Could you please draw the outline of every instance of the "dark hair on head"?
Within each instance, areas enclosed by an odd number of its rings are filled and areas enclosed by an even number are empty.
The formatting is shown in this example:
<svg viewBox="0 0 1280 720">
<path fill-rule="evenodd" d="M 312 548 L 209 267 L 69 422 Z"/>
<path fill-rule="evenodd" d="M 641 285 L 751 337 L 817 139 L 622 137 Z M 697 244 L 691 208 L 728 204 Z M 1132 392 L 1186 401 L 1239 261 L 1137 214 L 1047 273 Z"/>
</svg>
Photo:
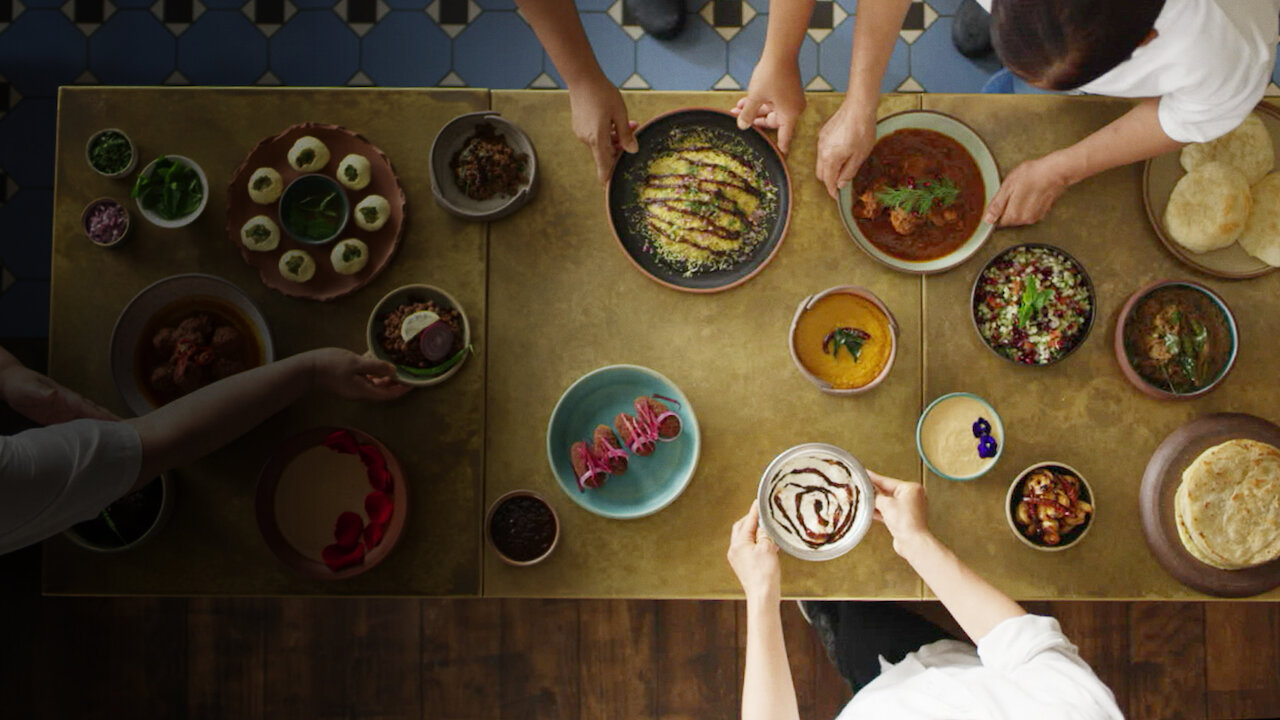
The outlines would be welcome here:
<svg viewBox="0 0 1280 720">
<path fill-rule="evenodd" d="M 1166 0 L 993 0 L 990 31 L 992 43 L 1004 65 L 1012 72 L 1033 85 L 1054 90 L 1065 90 L 1077 88 L 1101 76 L 1129 58 L 1152 29 Z"/>
</svg>

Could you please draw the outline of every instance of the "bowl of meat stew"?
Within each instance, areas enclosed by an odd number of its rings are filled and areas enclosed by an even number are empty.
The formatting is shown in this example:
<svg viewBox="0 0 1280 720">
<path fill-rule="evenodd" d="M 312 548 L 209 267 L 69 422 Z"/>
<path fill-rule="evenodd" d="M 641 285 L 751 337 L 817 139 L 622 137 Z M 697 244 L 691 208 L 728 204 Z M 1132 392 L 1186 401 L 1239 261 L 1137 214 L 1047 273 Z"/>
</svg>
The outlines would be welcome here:
<svg viewBox="0 0 1280 720">
<path fill-rule="evenodd" d="M 537 162 L 535 150 L 528 136 L 518 127 L 491 110 L 459 115 L 445 125 L 435 137 L 430 153 L 431 182 L 433 195 L 440 206 L 457 216 L 474 221 L 491 221 L 510 215 L 528 202 L 536 192 Z"/>
<path fill-rule="evenodd" d="M 875 145 L 850 184 L 840 190 L 838 201 L 841 218 L 854 243 L 872 258 L 899 271 L 920 274 L 938 273 L 954 268 L 973 256 L 992 234 L 993 226 L 981 220 L 983 212 L 1000 185 L 999 169 L 988 146 L 973 129 L 949 115 L 931 111 L 910 111 L 885 117 L 877 123 Z"/>
<path fill-rule="evenodd" d="M 438 287 L 422 284 L 413 284 L 394 289 L 380 300 L 369 317 L 366 332 L 370 354 L 396 366 L 397 381 L 417 387 L 431 386 L 444 382 L 459 371 L 472 351 L 470 325 L 461 304 L 450 294 Z"/>
<path fill-rule="evenodd" d="M 1221 297 L 1204 285 L 1189 281 L 1163 280 L 1141 288 L 1128 299 L 1118 316 L 1113 342 L 1115 356 L 1123 374 L 1141 392 L 1157 399 L 1191 399 L 1207 394 L 1223 382 L 1234 365 L 1238 351 L 1238 330 L 1233 313 Z"/>
<path fill-rule="evenodd" d="M 129 410 L 141 415 L 228 376 L 274 361 L 274 346 L 264 314 L 244 291 L 224 279 L 204 274 L 184 274 L 162 279 L 139 292 L 122 311 L 113 330 L 109 353 L 112 378 Z"/>
</svg>

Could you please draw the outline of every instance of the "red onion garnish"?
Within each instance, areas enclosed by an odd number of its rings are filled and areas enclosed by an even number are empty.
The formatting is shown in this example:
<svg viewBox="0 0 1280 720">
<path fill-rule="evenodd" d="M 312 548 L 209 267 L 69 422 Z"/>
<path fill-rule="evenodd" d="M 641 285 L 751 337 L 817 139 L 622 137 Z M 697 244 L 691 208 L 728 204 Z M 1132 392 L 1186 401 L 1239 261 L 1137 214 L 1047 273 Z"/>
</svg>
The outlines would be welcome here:
<svg viewBox="0 0 1280 720">
<path fill-rule="evenodd" d="M 91 240 L 98 244 L 110 244 L 118 240 L 126 230 L 126 213 L 123 207 L 113 202 L 103 202 L 96 205 L 90 210 L 86 223 L 86 230 Z"/>
</svg>

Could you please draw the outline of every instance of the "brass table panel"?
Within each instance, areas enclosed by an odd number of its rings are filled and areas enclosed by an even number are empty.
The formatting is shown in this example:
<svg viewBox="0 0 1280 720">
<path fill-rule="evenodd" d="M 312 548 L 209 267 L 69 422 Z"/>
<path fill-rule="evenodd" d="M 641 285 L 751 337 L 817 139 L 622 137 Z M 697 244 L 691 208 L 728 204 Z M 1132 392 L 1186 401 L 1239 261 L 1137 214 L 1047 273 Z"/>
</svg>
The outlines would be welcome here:
<svg viewBox="0 0 1280 720">
<path fill-rule="evenodd" d="M 112 383 L 106 359 L 113 320 L 130 298 L 149 283 L 175 273 L 206 272 L 228 279 L 251 295 L 268 317 L 279 357 L 331 344 L 363 352 L 365 322 L 375 302 L 390 289 L 413 281 L 438 284 L 457 296 L 468 313 L 479 354 L 445 385 L 421 390 L 388 405 L 351 403 L 316 394 L 273 418 L 250 435 L 181 472 L 175 511 L 162 535 L 142 548 L 115 556 L 90 554 L 59 538 L 46 545 L 44 583 L 49 593 L 166 595 L 237 594 L 476 595 L 480 591 L 479 533 L 482 473 L 485 330 L 485 226 L 453 219 L 435 205 L 430 194 L 427 157 L 435 132 L 454 115 L 488 108 L 487 90 L 356 90 L 63 88 L 60 95 L 55 201 L 50 375 L 120 413 L 126 412 Z M 391 157 L 408 198 L 408 220 L 397 256 L 375 282 L 351 295 L 327 304 L 288 298 L 266 289 L 225 236 L 225 192 L 231 173 L 257 141 L 302 121 L 332 121 L 362 133 Z M 410 517 L 399 545 L 380 566 L 357 578 L 337 584 L 299 578 L 275 559 L 259 536 L 253 512 L 255 483 L 260 467 L 282 439 L 301 429 L 322 424 L 345 424 L 366 430 L 384 441 L 403 463 L 409 476 Z M 134 210 L 130 237 L 116 250 L 95 249 L 77 228 L 85 203 L 103 194 L 126 199 L 129 185 L 95 176 L 84 162 L 83 145 L 92 132 L 108 125 L 125 129 L 139 146 L 144 163 L 164 151 L 189 155 L 203 167 L 211 184 L 208 208 L 194 224 L 178 231 L 154 228 Z"/>
<path fill-rule="evenodd" d="M 594 185 L 590 154 L 572 135 L 566 94 L 495 90 L 492 107 L 527 130 L 539 151 L 540 195 L 516 216 L 492 225 L 490 232 L 490 311 L 492 339 L 488 354 L 486 503 L 514 488 L 531 488 L 544 494 L 559 512 L 564 532 L 553 556 L 536 567 L 514 568 L 503 565 L 491 551 L 484 554 L 485 596 L 736 597 L 742 592 L 725 559 L 731 524 L 750 506 L 762 471 L 777 452 L 800 442 L 825 441 L 845 447 L 874 469 L 918 479 L 919 465 L 909 439 L 920 405 L 920 279 L 883 269 L 854 247 L 840 223 L 835 206 L 813 175 L 816 134 L 841 98 L 828 94 L 811 96 L 790 161 L 794 207 L 790 232 L 770 266 L 743 287 L 704 297 L 666 289 L 634 270 L 610 234 L 602 190 Z M 704 435 L 699 468 L 684 494 L 660 513 L 637 521 L 606 520 L 580 508 L 558 488 L 544 451 L 547 422 L 558 397 L 576 378 L 600 366 L 619 363 L 646 365 L 670 377 L 689 396 Z M 857 399 L 821 395 L 794 368 L 787 349 L 789 320 L 802 297 L 837 284 L 861 284 L 878 293 L 903 326 L 897 365 L 882 386 Z M 825 564 L 783 558 L 783 592 L 789 596 L 918 598 L 922 589 L 916 574 L 893 554 L 887 532 L 877 525 L 853 553 Z M 686 106 L 730 107 L 737 96 L 725 93 L 643 93 L 626 94 L 632 118 L 643 121 L 658 113 Z M 881 113 L 918 107 L 919 96 L 886 96 Z"/>
<path fill-rule="evenodd" d="M 1166 435 L 1195 416 L 1218 411 L 1247 412 L 1276 421 L 1280 397 L 1273 357 L 1280 334 L 1280 316 L 1271 310 L 1280 294 L 1280 274 L 1247 281 L 1225 281 L 1203 276 L 1183 265 L 1163 248 L 1146 220 L 1141 197 L 1141 163 L 1105 172 L 1068 190 L 1043 222 L 1031 227 L 998 231 L 980 254 L 960 268 L 925 281 L 925 402 L 947 392 L 968 390 L 988 398 L 1002 415 L 1009 438 L 1000 463 L 985 478 L 969 483 L 950 482 L 926 472 L 933 528 L 964 561 L 1010 595 L 1025 599 L 1206 599 L 1170 577 L 1147 550 L 1139 521 L 1138 490 L 1147 459 Z M 1237 314 L 1242 344 L 1237 364 L 1223 385 L 1202 399 L 1186 402 L 1157 401 L 1144 396 L 1123 378 L 1112 352 L 1112 336 L 1119 310 L 1133 290 L 1161 278 L 1195 279 L 1217 290 Z M 983 263 L 1003 249 L 1026 241 L 1056 244 L 1074 255 L 1090 273 L 1098 294 L 1095 325 L 1084 345 L 1060 364 L 1047 368 L 1018 367 L 988 351 L 975 332 L 969 313 L 970 288 Z M 1005 175 L 1019 163 L 1071 144 L 1129 109 L 1128 101 L 1079 97 L 975 96 L 925 95 L 923 107 L 949 113 L 972 125 L 990 144 Z M 1074 466 L 1089 480 L 1099 505 L 1096 524 L 1078 546 L 1056 553 L 1037 552 L 1017 541 L 1004 518 L 1003 502 L 1010 482 L 1023 468 L 1043 460 L 1057 460 Z M 1254 599 L 1280 599 L 1279 589 Z"/>
</svg>

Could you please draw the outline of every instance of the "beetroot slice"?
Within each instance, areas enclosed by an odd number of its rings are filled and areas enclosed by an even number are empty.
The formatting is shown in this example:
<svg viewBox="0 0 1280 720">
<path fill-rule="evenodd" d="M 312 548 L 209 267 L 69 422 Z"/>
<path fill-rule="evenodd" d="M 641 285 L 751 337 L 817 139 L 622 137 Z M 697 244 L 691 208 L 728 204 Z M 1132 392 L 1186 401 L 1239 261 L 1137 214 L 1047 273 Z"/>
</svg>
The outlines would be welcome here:
<svg viewBox="0 0 1280 720">
<path fill-rule="evenodd" d="M 367 476 L 371 486 L 377 490 L 386 491 L 391 490 L 391 478 L 384 458 L 376 446 L 369 444 L 360 444 L 357 449 L 361 460 L 366 468 Z"/>
<path fill-rule="evenodd" d="M 386 524 L 390 520 L 393 509 L 393 500 L 387 493 L 376 490 L 367 495 L 365 499 L 365 509 L 371 525 Z"/>
<path fill-rule="evenodd" d="M 382 540 L 385 535 L 387 525 L 383 523 L 367 525 L 363 532 L 363 539 L 365 548 L 371 550 L 377 546 Z"/>
<path fill-rule="evenodd" d="M 336 544 L 326 546 L 322 551 L 322 559 L 331 571 L 335 572 L 354 565 L 360 564 L 363 560 L 365 552 L 365 546 L 357 543 L 353 548 L 343 548 Z"/>
<path fill-rule="evenodd" d="M 451 327 L 443 321 L 436 321 L 422 330 L 418 335 L 420 351 L 428 362 L 432 364 L 439 364 L 449 357 L 455 342 L 455 333 Z"/>
<path fill-rule="evenodd" d="M 326 437 L 323 443 L 324 446 L 336 452 L 346 454 L 356 454 L 358 451 L 358 446 L 355 438 L 348 430 L 337 430 Z"/>
<path fill-rule="evenodd" d="M 337 546 L 346 549 L 353 547 L 360 542 L 360 536 L 364 526 L 363 520 L 357 512 L 345 511 L 339 515 L 335 524 L 334 535 Z"/>
</svg>

